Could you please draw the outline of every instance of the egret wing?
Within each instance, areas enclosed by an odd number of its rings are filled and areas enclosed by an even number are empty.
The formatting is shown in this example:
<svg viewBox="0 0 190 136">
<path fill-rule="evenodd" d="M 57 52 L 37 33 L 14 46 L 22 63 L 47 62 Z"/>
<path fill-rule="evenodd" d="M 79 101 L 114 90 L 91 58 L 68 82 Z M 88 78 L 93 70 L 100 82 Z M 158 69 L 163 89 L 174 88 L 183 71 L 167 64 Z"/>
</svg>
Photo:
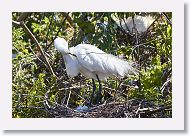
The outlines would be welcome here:
<svg viewBox="0 0 190 136">
<path fill-rule="evenodd" d="M 106 53 L 92 45 L 86 44 L 80 44 L 75 47 L 75 55 L 76 55 L 79 62 L 79 63 L 90 71 L 92 72 L 95 71 L 101 71 L 101 72 L 105 71 L 104 67 L 102 63 L 103 63 L 102 56 L 105 56 Z"/>
<path fill-rule="evenodd" d="M 116 57 L 116 56 L 109 54 L 106 53 L 96 47 L 92 45 L 86 44 L 80 44 L 75 47 L 75 54 L 80 64 L 87 69 L 92 72 L 99 72 L 110 75 L 116 74 L 115 75 L 123 76 L 128 73 L 131 72 L 135 71 L 134 70 L 127 61 L 125 61 Z"/>
</svg>

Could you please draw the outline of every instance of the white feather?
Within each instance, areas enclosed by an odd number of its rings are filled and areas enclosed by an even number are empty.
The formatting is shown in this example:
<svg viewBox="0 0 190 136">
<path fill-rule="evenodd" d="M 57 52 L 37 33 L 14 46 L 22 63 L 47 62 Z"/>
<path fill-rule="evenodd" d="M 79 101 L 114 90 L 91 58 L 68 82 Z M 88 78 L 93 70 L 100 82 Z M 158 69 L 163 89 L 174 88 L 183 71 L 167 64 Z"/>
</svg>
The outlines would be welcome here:
<svg viewBox="0 0 190 136">
<path fill-rule="evenodd" d="M 94 46 L 89 44 L 80 44 L 75 47 L 70 48 L 68 53 L 62 52 L 66 50 L 64 50 L 60 49 L 61 52 L 65 61 L 67 74 L 71 77 L 77 76 L 79 72 L 83 74 L 85 76 L 89 78 L 97 79 L 96 75 L 98 75 L 98 76 L 100 80 L 104 80 L 108 77 L 113 76 L 118 76 L 122 77 L 130 73 L 134 73 L 136 74 L 135 70 L 128 62 L 118 58 L 117 57 L 110 54 L 108 54 Z M 63 44 L 62 44 L 63 47 L 65 45 Z M 61 44 L 60 46 L 58 47 L 61 47 Z"/>
<path fill-rule="evenodd" d="M 66 71 L 68 76 L 72 78 L 78 75 L 80 71 L 79 72 L 79 67 L 78 60 L 76 59 L 77 58 L 69 54 L 62 54 L 63 56 L 64 62 L 65 60 Z"/>
<path fill-rule="evenodd" d="M 141 16 L 138 15 L 134 16 L 134 22 L 136 26 L 136 28 L 139 33 L 147 31 L 147 30 L 152 23 L 153 23 L 155 19 L 153 17 L 149 16 Z M 120 21 L 120 20 L 113 16 L 111 17 L 115 20 L 118 25 L 118 26 L 122 27 L 127 33 L 128 30 L 128 28 L 131 33 L 134 26 L 132 17 L 127 17 L 129 18 Z M 127 24 L 127 28 L 126 26 Z"/>
</svg>

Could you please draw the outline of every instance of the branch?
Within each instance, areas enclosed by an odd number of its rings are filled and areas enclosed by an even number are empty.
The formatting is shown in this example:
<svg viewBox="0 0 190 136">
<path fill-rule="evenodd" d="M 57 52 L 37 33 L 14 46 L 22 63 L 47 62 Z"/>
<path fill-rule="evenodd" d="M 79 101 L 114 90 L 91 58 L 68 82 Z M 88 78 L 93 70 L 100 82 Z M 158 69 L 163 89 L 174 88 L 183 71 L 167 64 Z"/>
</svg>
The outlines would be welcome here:
<svg viewBox="0 0 190 136">
<path fill-rule="evenodd" d="M 162 12 L 161 14 L 163 15 L 170 25 L 172 25 L 172 23 L 169 18 L 166 14 L 167 13 Z"/>
<path fill-rule="evenodd" d="M 18 26 L 20 26 L 20 22 L 19 22 L 12 20 L 13 25 Z"/>
<path fill-rule="evenodd" d="M 70 26 L 73 27 L 73 22 L 70 16 L 68 16 L 68 13 L 63 12 L 63 14 L 62 12 L 63 16 L 67 18 L 67 22 L 68 21 Z"/>
<path fill-rule="evenodd" d="M 32 12 L 22 12 L 17 21 L 20 22 L 25 20 Z"/>
<path fill-rule="evenodd" d="M 22 108 L 22 109 L 26 108 L 26 109 L 30 108 L 28 109 L 34 109 L 45 110 L 44 107 L 31 106 L 26 106 L 28 107 L 24 106 L 18 106 L 20 107 L 13 106 L 13 108 L 18 109 Z"/>
<path fill-rule="evenodd" d="M 150 108 L 138 109 L 138 114 L 152 114 L 166 110 L 171 110 L 172 106 L 164 106 L 166 107 L 161 107 L 153 109 L 154 108 Z"/>
<path fill-rule="evenodd" d="M 51 66 L 49 62 L 42 49 L 40 45 L 35 37 L 32 33 L 24 23 L 22 20 L 22 22 L 12 21 L 13 24 L 21 26 L 29 35 L 30 37 L 36 45 L 38 49 L 43 57 L 44 58 L 49 70 L 50 70 L 51 74 L 56 77 L 56 75 L 55 75 Z"/>
</svg>

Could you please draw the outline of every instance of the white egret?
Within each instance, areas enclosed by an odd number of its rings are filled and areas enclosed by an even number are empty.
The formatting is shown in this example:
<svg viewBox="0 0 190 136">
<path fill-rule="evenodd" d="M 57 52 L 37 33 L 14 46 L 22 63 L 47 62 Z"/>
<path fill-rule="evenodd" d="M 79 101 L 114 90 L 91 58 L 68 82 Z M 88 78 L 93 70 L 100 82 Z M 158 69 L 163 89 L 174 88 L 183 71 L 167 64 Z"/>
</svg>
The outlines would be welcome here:
<svg viewBox="0 0 190 136">
<path fill-rule="evenodd" d="M 154 21 L 155 19 L 151 16 L 143 16 L 135 15 L 133 20 L 132 17 L 128 17 L 127 19 L 120 20 L 114 16 L 112 16 L 112 18 L 117 24 L 119 26 L 125 30 L 126 32 L 131 31 L 129 32 L 133 32 L 134 25 L 135 23 L 135 27 L 139 33 L 145 32 Z M 134 23 L 133 21 L 134 19 Z"/>
<path fill-rule="evenodd" d="M 65 63 L 67 75 L 72 78 L 72 77 L 76 76 L 80 73 L 86 77 L 88 78 L 92 78 L 93 88 L 93 90 L 90 101 L 90 106 L 94 95 L 94 92 L 96 89 L 95 81 L 93 80 L 98 80 L 99 84 L 99 89 L 97 97 L 97 103 L 99 103 L 102 89 L 102 86 L 100 80 L 104 80 L 108 77 L 113 76 L 117 76 L 122 77 L 130 73 L 135 73 L 136 75 L 136 71 L 127 61 L 120 59 L 113 55 L 105 53 L 105 52 L 94 46 L 89 44 L 80 44 L 74 47 L 68 48 L 68 42 L 63 38 L 56 38 L 54 42 L 55 47 L 62 55 Z"/>
</svg>

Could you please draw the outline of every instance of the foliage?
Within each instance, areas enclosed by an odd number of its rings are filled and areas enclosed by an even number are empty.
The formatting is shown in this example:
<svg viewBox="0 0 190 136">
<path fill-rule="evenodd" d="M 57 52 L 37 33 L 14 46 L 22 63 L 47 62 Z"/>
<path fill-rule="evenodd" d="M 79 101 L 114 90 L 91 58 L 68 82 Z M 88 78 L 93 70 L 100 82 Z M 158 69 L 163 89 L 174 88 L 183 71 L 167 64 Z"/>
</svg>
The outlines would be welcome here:
<svg viewBox="0 0 190 136">
<path fill-rule="evenodd" d="M 162 16 L 158 13 L 140 13 L 128 12 L 124 13 L 106 12 L 75 12 L 67 14 L 68 13 L 38 13 L 24 13 L 28 15 L 22 20 L 37 39 L 39 43 L 50 63 L 56 76 L 52 76 L 42 55 L 38 49 L 35 43 L 21 26 L 12 26 L 12 53 L 16 56 L 12 58 L 12 91 L 13 95 L 12 100 L 12 116 L 15 118 L 19 118 L 56 117 L 58 114 L 48 109 L 56 109 L 58 105 L 65 106 L 74 109 L 80 105 L 86 104 L 90 98 L 92 88 L 91 83 L 91 79 L 87 79 L 80 74 L 76 77 L 72 79 L 69 79 L 66 73 L 63 58 L 54 48 L 53 41 L 56 36 L 64 37 L 65 39 L 69 41 L 69 46 L 74 46 L 80 43 L 88 43 L 94 45 L 108 53 L 115 55 L 121 56 L 129 61 L 134 63 L 134 67 L 139 70 L 139 75 L 126 77 L 122 79 L 110 78 L 106 81 L 103 82 L 103 101 L 110 102 L 114 101 L 121 102 L 127 101 L 132 99 L 149 101 L 159 106 L 163 105 L 167 106 L 172 104 L 172 47 L 172 25 Z M 123 31 L 113 19 L 115 15 L 119 20 L 136 15 L 150 15 L 154 17 L 155 21 L 148 30 L 149 31 L 139 34 L 136 38 L 136 34 Z M 19 20 L 23 13 L 12 13 L 12 20 Z M 170 20 L 172 19 L 172 13 L 166 13 Z M 138 39 L 139 43 L 137 45 L 136 43 Z"/>
</svg>

